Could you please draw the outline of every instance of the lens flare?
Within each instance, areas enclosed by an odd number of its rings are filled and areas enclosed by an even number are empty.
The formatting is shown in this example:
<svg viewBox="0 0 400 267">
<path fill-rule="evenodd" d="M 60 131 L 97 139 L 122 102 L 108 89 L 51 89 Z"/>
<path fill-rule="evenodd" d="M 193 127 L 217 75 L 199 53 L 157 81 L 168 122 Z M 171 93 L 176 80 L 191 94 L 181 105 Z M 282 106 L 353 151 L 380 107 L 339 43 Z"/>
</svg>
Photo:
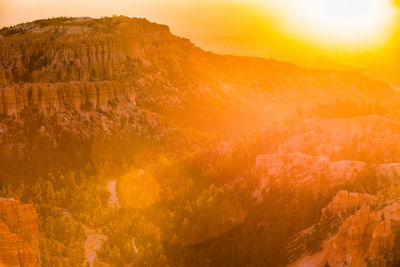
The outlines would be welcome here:
<svg viewBox="0 0 400 267">
<path fill-rule="evenodd" d="M 285 0 L 281 1 L 262 1 L 267 8 L 278 8 L 281 15 L 278 20 L 286 20 L 286 29 L 292 34 L 300 37 L 319 41 L 319 43 L 331 44 L 335 46 L 344 45 L 348 47 L 355 46 L 371 46 L 381 45 L 387 41 L 394 32 L 398 17 L 398 9 L 395 1 L 391 0 L 304 0 L 300 1 L 296 0 Z"/>
<path fill-rule="evenodd" d="M 158 182 L 148 173 L 143 170 L 139 170 L 133 169 L 120 179 L 120 183 L 119 190 L 122 201 L 124 203 L 129 207 L 138 208 L 144 208 L 148 207 L 158 200 L 160 189 Z"/>
</svg>

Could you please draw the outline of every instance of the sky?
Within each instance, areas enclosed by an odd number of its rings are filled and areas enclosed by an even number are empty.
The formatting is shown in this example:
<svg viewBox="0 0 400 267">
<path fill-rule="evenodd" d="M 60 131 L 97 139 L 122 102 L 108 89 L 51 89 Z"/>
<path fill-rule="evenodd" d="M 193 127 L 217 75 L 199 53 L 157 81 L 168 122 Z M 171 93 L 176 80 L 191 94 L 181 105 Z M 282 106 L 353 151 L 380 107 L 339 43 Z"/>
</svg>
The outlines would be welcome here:
<svg viewBox="0 0 400 267">
<path fill-rule="evenodd" d="M 219 0 L 115 0 L 111 1 L 101 0 L 0 0 L 0 26 L 8 26 L 38 19 L 61 16 L 71 16 L 76 17 L 85 16 L 96 17 L 116 15 L 124 15 L 132 17 L 144 17 L 151 21 L 168 25 L 173 33 L 188 38 L 201 48 L 223 54 L 229 54 L 270 57 L 306 66 L 356 69 L 378 78 L 384 79 L 400 89 L 400 76 L 397 72 L 400 60 L 398 49 L 400 32 L 399 8 L 400 0 Z"/>
</svg>

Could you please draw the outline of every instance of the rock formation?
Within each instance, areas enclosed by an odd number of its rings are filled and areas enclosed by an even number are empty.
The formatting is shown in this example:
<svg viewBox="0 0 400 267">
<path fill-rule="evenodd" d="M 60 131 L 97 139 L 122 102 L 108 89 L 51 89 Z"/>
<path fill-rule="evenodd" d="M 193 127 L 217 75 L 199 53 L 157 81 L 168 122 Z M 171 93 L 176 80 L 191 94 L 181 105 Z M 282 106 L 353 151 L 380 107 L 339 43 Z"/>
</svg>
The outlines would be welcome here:
<svg viewBox="0 0 400 267">
<path fill-rule="evenodd" d="M 382 255 L 382 251 L 386 250 L 389 255 L 393 246 L 394 236 L 393 227 L 393 223 L 391 219 L 386 219 L 376 224 L 372 234 L 367 253 L 369 261 L 374 265 L 379 266 L 377 265 L 382 265 L 382 257 L 385 261 L 384 255 Z"/>
<path fill-rule="evenodd" d="M 373 208 L 377 203 L 375 197 L 367 194 L 349 193 L 341 190 L 331 203 L 324 209 L 323 214 L 332 209 L 343 211 L 342 218 L 343 219 L 336 233 L 328 233 L 321 250 L 317 252 L 313 255 L 301 257 L 290 266 L 303 266 L 312 260 L 315 266 L 322 266 L 326 263 L 333 267 L 346 266 L 351 266 L 355 267 L 372 265 L 373 266 L 386 266 L 390 259 L 395 235 L 394 230 L 396 224 L 398 228 L 400 221 L 400 204 L 397 200 L 393 202 L 383 203 L 379 204 L 384 206 L 379 209 Z M 351 209 L 358 211 L 351 215 Z M 301 240 L 297 238 L 296 242 Z M 290 246 L 295 247 L 293 243 Z M 347 209 L 347 214 L 344 212 Z"/>
<path fill-rule="evenodd" d="M 329 266 L 360 266 L 364 259 L 362 257 L 365 252 L 365 247 L 368 247 L 368 238 L 370 237 L 369 228 L 370 224 L 374 222 L 374 217 L 370 210 L 369 206 L 363 206 L 356 214 L 352 215 L 345 220 L 342 225 L 339 234 L 333 239 L 333 249 L 328 259 Z"/>
<path fill-rule="evenodd" d="M 32 110 L 36 109 L 40 112 L 49 112 L 53 111 L 57 112 L 69 107 L 79 111 L 85 109 L 91 108 L 100 110 L 108 107 L 109 103 L 113 101 L 130 102 L 134 102 L 135 96 L 133 87 L 126 83 L 124 84 L 117 82 L 110 81 L 92 82 L 70 82 L 48 83 L 36 83 L 32 84 L 28 83 L 0 89 L 0 114 L 11 116 L 16 115 L 26 108 Z"/>
<path fill-rule="evenodd" d="M 329 212 L 330 213 L 338 213 L 345 214 L 353 210 L 358 210 L 361 206 L 373 205 L 378 202 L 376 197 L 372 195 L 349 192 L 343 190 L 338 192 L 329 205 L 322 210 L 322 216 Z"/>
<path fill-rule="evenodd" d="M 37 213 L 31 205 L 21 205 L 18 200 L 0 198 L 0 262 L 7 266 L 39 266 L 39 261 L 40 257 L 39 252 L 39 243 L 37 219 Z"/>
</svg>

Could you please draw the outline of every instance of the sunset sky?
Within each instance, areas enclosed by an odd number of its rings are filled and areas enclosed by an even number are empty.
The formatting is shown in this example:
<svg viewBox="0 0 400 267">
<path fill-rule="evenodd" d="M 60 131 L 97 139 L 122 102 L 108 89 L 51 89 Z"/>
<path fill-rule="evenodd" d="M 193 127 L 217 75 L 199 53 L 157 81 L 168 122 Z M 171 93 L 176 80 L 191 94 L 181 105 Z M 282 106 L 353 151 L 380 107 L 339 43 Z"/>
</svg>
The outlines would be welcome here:
<svg viewBox="0 0 400 267">
<path fill-rule="evenodd" d="M 197 45 L 207 50 L 225 54 L 231 54 L 270 57 L 305 65 L 341 68 L 354 68 L 373 73 L 376 77 L 386 79 L 396 87 L 400 85 L 395 68 L 399 61 L 398 47 L 399 41 L 399 1 L 393 0 L 250 0 L 223 0 L 219 1 L 199 0 L 149 0 L 145 1 L 133 0 L 55 0 L 0 0 L 0 26 L 8 26 L 37 19 L 60 16 L 87 16 L 94 17 L 109 16 L 113 14 L 147 18 L 151 21 L 169 25 L 173 33 L 190 39 Z"/>
</svg>

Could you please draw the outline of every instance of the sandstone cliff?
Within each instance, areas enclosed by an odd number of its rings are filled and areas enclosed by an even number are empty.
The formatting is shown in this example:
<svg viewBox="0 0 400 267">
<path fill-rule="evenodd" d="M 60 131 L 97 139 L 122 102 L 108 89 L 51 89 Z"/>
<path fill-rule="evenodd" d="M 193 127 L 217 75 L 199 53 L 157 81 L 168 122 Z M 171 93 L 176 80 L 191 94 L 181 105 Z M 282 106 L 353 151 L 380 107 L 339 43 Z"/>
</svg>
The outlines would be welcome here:
<svg viewBox="0 0 400 267">
<path fill-rule="evenodd" d="M 37 213 L 31 205 L 23 205 L 19 203 L 19 201 L 12 199 L 0 199 L 0 262 L 7 266 L 39 266 L 39 243 L 37 219 Z"/>
<path fill-rule="evenodd" d="M 0 110 L 7 116 L 16 115 L 25 109 L 35 109 L 41 112 L 50 113 L 59 112 L 69 107 L 79 111 L 90 108 L 99 110 L 109 108 L 109 104 L 115 101 L 119 101 L 128 103 L 135 101 L 134 89 L 129 84 L 110 81 L 92 82 L 70 82 L 22 84 L 21 86 L 17 85 L 0 89 L 0 94 L 3 100 L 0 104 Z"/>
<path fill-rule="evenodd" d="M 345 214 L 352 211 L 352 210 L 356 210 L 363 206 L 369 205 L 373 205 L 378 203 L 377 197 L 368 194 L 364 194 L 349 192 L 343 190 L 338 192 L 331 202 L 322 211 L 322 216 L 324 216 L 328 213 L 332 213 L 342 215 L 340 214 Z"/>
</svg>

